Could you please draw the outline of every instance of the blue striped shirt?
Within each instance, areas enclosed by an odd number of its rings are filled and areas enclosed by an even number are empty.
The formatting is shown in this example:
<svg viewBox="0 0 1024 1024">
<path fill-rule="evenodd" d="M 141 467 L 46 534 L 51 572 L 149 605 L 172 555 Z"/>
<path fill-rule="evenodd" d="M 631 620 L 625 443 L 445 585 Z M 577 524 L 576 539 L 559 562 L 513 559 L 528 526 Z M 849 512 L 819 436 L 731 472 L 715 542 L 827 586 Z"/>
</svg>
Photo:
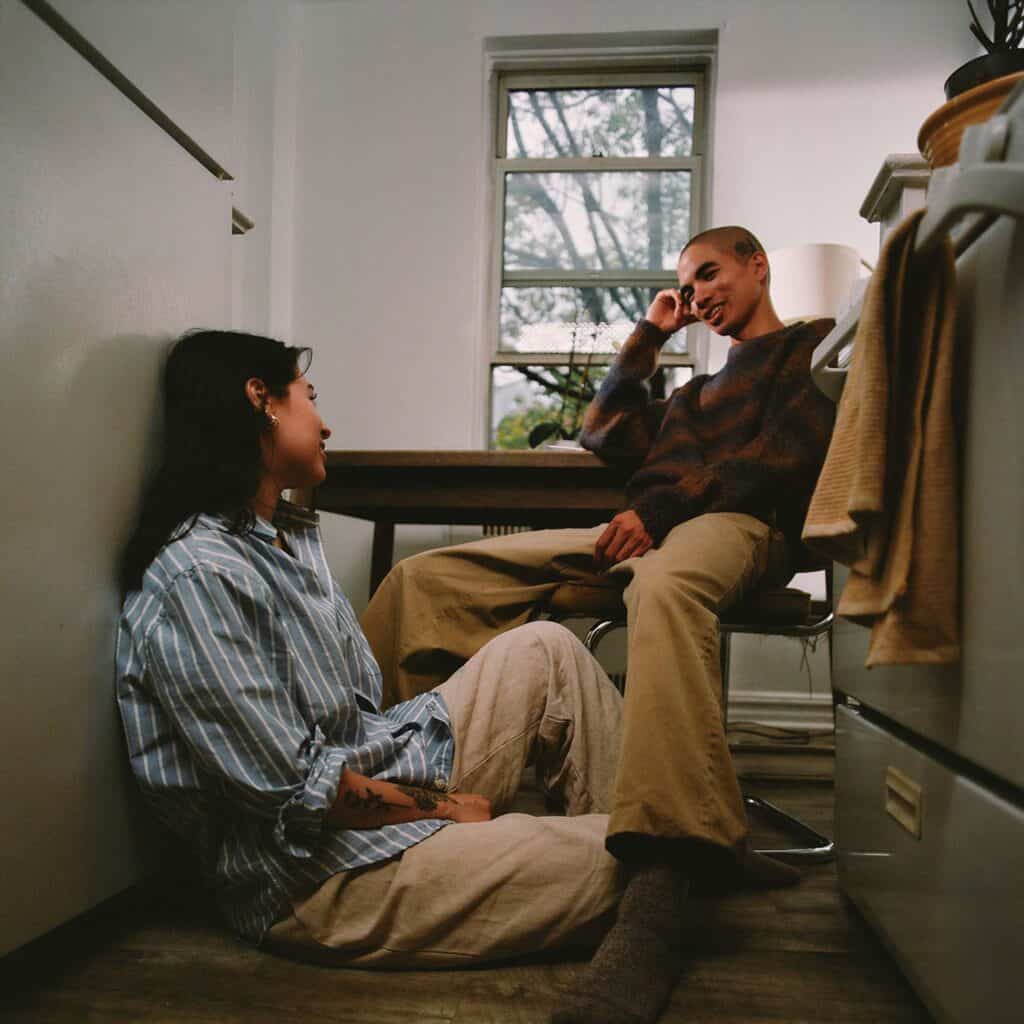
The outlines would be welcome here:
<svg viewBox="0 0 1024 1024">
<path fill-rule="evenodd" d="M 447 824 L 437 818 L 361 831 L 325 827 L 325 814 L 334 802 L 342 770 L 414 785 L 445 788 L 451 771 L 454 743 L 444 698 L 433 691 L 381 712 L 381 674 L 351 607 L 333 580 L 325 558 L 316 516 L 282 502 L 275 518 L 292 555 L 274 546 L 276 527 L 259 519 L 252 533 L 234 536 L 220 518 L 202 514 L 188 534 L 179 530 L 146 570 L 141 589 L 126 596 L 117 641 L 117 695 L 133 772 L 159 819 L 195 845 L 229 922 L 246 938 L 259 942 L 268 928 L 334 873 L 391 859 Z"/>
</svg>

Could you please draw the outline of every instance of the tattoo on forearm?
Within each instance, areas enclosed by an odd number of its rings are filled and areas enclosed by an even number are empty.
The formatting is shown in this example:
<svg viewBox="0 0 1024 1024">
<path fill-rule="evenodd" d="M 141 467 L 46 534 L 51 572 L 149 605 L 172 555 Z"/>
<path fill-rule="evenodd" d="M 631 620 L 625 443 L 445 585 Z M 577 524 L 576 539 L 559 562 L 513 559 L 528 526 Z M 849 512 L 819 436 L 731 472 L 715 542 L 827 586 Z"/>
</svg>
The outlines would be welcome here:
<svg viewBox="0 0 1024 1024">
<path fill-rule="evenodd" d="M 375 792 L 369 787 L 364 787 L 363 794 L 354 789 L 346 791 L 342 799 L 347 807 L 363 811 L 386 811 L 390 809 L 405 809 L 405 805 L 397 804 L 386 800 L 383 794 Z M 458 800 L 449 793 L 401 784 L 394 784 L 397 790 L 411 799 L 418 810 L 426 812 L 436 811 L 443 802 L 457 804 Z"/>
<path fill-rule="evenodd" d="M 395 787 L 401 792 L 412 799 L 416 808 L 422 811 L 436 810 L 442 802 L 458 803 L 449 793 L 400 784 Z"/>
<path fill-rule="evenodd" d="M 387 806 L 382 795 L 374 792 L 367 786 L 363 797 L 356 790 L 348 790 L 343 797 L 344 803 L 349 807 L 364 810 L 382 810 Z"/>
</svg>

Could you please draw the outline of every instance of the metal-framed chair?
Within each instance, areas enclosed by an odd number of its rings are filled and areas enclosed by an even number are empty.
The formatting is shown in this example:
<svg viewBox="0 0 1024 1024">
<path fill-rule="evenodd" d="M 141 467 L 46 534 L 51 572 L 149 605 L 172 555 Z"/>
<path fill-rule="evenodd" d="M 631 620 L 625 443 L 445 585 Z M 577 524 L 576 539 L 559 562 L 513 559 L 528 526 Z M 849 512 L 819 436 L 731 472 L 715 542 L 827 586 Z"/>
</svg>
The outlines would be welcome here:
<svg viewBox="0 0 1024 1024">
<path fill-rule="evenodd" d="M 719 617 L 722 689 L 721 700 L 723 727 L 727 719 L 731 642 L 732 636 L 747 634 L 774 635 L 811 639 L 829 632 L 834 618 L 831 565 L 826 571 L 826 601 L 814 601 L 807 592 L 789 587 L 760 589 Z M 556 589 L 547 606 L 549 617 L 560 619 L 582 615 L 599 619 L 584 636 L 584 645 L 595 655 L 600 642 L 613 630 L 625 627 L 625 608 L 620 591 L 614 588 L 565 583 Z M 798 845 L 757 851 L 769 856 L 798 863 L 827 862 L 835 858 L 835 842 L 776 805 L 760 797 L 744 794 L 745 808 L 793 839 Z"/>
</svg>

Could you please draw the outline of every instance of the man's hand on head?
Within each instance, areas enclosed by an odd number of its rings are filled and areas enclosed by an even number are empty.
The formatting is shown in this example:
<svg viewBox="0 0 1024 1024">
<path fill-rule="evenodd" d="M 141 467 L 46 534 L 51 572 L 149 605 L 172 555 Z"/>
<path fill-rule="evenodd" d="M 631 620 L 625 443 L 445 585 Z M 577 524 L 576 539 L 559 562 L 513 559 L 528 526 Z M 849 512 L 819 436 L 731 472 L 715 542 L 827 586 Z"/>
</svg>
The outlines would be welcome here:
<svg viewBox="0 0 1024 1024">
<path fill-rule="evenodd" d="M 653 541 L 639 516 L 632 509 L 627 509 L 613 518 L 596 542 L 594 558 L 598 569 L 602 570 L 610 567 L 628 558 L 641 556 L 653 547 Z"/>
<path fill-rule="evenodd" d="M 656 326 L 667 334 L 672 334 L 684 327 L 697 321 L 697 317 L 691 312 L 690 304 L 681 294 L 678 288 L 670 288 L 658 292 L 652 301 L 645 315 L 645 319 Z"/>
</svg>

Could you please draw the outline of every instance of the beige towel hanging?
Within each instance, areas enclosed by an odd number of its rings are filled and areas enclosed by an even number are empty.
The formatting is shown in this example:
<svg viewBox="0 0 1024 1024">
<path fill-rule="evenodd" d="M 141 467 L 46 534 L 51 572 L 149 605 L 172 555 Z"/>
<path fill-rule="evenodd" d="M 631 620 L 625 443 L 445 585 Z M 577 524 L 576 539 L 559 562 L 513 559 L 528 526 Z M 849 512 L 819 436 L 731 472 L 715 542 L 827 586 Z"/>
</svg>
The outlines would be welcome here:
<svg viewBox="0 0 1024 1024">
<path fill-rule="evenodd" d="M 955 315 L 956 274 L 952 247 L 948 240 L 925 254 L 914 253 L 914 240 L 922 210 L 904 220 L 888 237 L 866 293 L 832 441 L 804 524 L 803 539 L 816 551 L 852 568 L 837 608 L 838 613 L 873 627 L 867 664 L 948 663 L 959 659 L 959 528 L 958 445 L 954 409 L 957 386 Z"/>
</svg>

